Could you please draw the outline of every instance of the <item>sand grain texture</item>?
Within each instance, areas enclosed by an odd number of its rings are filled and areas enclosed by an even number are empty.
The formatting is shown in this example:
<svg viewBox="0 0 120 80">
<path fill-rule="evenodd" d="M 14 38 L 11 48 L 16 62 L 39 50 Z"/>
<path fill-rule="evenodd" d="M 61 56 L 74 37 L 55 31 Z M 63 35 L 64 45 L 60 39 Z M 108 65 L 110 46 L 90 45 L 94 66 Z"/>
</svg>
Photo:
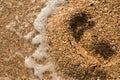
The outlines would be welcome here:
<svg viewBox="0 0 120 80">
<path fill-rule="evenodd" d="M 53 13 L 49 18 L 48 20 L 48 24 L 46 25 L 47 29 L 47 37 L 49 49 L 48 53 L 49 53 L 51 57 L 51 61 L 56 65 L 56 71 L 58 75 L 63 77 L 63 79 L 61 80 L 77 80 L 75 79 L 82 80 L 94 80 L 98 79 L 103 80 L 108 80 L 112 79 L 113 80 L 120 79 L 120 20 L 120 0 L 102 0 L 104 1 L 96 0 L 90 0 L 86 1 L 82 0 L 67 0 L 67 3 L 59 7 L 57 12 Z M 18 1 L 14 0 L 0 0 L 0 79 L 4 80 L 6 77 L 12 80 L 30 80 L 37 79 L 37 78 L 34 74 L 33 70 L 26 67 L 24 61 L 26 56 L 28 56 L 32 55 L 39 45 L 35 45 L 31 44 L 33 36 L 34 38 L 38 33 L 34 28 L 33 23 L 35 19 L 41 10 L 45 5 L 45 2 L 40 2 L 39 0 L 35 0 L 35 2 L 31 0 L 22 0 Z M 51 78 L 47 75 L 50 72 L 46 72 L 45 75 L 45 80 L 50 80 Z M 33 35 L 28 38 L 24 38 L 29 32 L 33 32 Z M 38 63 L 42 63 L 39 60 Z"/>
</svg>

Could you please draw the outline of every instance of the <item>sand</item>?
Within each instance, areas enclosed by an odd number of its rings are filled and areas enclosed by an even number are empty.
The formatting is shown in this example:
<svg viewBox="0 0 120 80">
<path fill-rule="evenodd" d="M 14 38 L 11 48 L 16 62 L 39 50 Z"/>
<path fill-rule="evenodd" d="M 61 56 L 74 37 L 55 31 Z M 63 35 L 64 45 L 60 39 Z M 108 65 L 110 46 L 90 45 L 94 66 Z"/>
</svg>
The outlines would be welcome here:
<svg viewBox="0 0 120 80">
<path fill-rule="evenodd" d="M 73 80 L 73 78 L 80 80 L 94 80 L 98 79 L 103 80 L 108 80 L 112 79 L 113 80 L 120 79 L 120 20 L 119 22 L 120 16 L 120 0 L 102 0 L 104 1 L 96 0 L 90 0 L 86 1 L 80 0 L 67 0 L 68 2 L 60 7 L 58 8 L 57 12 L 56 12 L 49 17 L 48 24 L 46 25 L 47 29 L 47 38 L 49 46 L 49 50 L 48 53 L 49 53 L 51 57 L 51 61 L 56 65 L 56 71 L 60 76 L 64 77 L 64 80 Z M 33 23 L 40 11 L 45 5 L 45 2 L 40 2 L 39 0 L 35 0 L 35 2 L 31 0 L 20 1 L 12 0 L 1 0 L 0 3 L 0 79 L 3 80 L 7 77 L 8 78 L 12 80 L 30 80 L 37 79 L 37 78 L 34 74 L 34 73 L 33 69 L 30 69 L 25 66 L 24 60 L 26 56 L 29 56 L 33 54 L 33 53 L 39 45 L 35 45 L 31 44 L 32 38 L 39 33 L 34 29 L 33 24 Z M 27 39 L 23 36 L 26 36 L 29 32 L 33 32 L 33 35 L 28 39 Z M 49 78 L 46 78 L 46 80 L 49 80 Z"/>
</svg>

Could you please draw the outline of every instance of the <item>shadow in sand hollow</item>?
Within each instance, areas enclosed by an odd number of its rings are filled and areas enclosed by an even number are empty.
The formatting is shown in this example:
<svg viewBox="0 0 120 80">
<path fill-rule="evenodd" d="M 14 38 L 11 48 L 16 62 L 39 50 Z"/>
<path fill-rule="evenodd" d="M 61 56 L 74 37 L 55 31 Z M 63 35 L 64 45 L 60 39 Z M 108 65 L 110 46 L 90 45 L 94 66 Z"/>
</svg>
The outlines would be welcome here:
<svg viewBox="0 0 120 80">
<path fill-rule="evenodd" d="M 101 41 L 97 43 L 94 45 L 95 52 L 94 50 L 94 54 L 97 55 L 98 55 L 98 54 L 105 59 L 107 59 L 111 57 L 112 55 L 116 53 L 115 50 L 112 49 L 112 45 L 109 45 L 111 44 L 106 41 Z"/>
<path fill-rule="evenodd" d="M 70 29 L 72 32 L 72 36 L 75 38 L 76 42 L 79 42 L 81 38 L 81 37 L 87 29 L 88 29 L 92 28 L 95 24 L 95 22 L 94 21 L 90 21 L 88 20 L 92 17 L 91 16 L 90 14 L 83 13 L 85 12 L 79 12 L 81 13 L 77 13 L 72 16 L 70 20 L 69 27 L 70 25 Z"/>
</svg>

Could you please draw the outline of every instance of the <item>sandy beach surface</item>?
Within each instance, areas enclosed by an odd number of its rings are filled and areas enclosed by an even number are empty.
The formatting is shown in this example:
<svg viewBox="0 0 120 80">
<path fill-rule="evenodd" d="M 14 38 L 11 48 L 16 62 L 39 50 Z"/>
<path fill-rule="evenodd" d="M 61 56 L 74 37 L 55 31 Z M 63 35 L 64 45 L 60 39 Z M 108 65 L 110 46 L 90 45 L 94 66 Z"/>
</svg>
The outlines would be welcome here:
<svg viewBox="0 0 120 80">
<path fill-rule="evenodd" d="M 63 78 L 60 80 L 120 80 L 120 0 L 67 0 L 67 2 L 56 9 L 53 14 L 49 16 L 48 21 L 46 25 L 46 33 L 48 48 L 48 53 L 50 57 L 50 61 L 55 65 L 55 71 L 57 75 Z M 32 55 L 39 45 L 37 44 L 31 44 L 32 40 L 35 36 L 39 34 L 37 30 L 35 29 L 33 24 L 37 16 L 45 5 L 47 0 L 0 0 L 0 80 L 41 80 L 34 74 L 34 70 L 26 67 L 25 62 L 25 57 Z M 45 80 L 52 80 L 49 74 L 51 73 L 46 71 L 43 75 Z M 38 64 L 45 64 L 46 63 L 35 59 Z"/>
</svg>

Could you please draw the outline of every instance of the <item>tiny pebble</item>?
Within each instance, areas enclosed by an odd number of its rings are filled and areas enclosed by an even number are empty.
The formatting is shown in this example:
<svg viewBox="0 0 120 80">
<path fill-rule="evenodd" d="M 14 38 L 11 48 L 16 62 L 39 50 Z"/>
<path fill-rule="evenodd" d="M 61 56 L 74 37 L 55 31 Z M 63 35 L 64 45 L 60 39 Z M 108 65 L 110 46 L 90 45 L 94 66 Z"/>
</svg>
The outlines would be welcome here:
<svg viewBox="0 0 120 80">
<path fill-rule="evenodd" d="M 116 50 L 116 46 L 112 46 L 112 50 Z"/>
</svg>

